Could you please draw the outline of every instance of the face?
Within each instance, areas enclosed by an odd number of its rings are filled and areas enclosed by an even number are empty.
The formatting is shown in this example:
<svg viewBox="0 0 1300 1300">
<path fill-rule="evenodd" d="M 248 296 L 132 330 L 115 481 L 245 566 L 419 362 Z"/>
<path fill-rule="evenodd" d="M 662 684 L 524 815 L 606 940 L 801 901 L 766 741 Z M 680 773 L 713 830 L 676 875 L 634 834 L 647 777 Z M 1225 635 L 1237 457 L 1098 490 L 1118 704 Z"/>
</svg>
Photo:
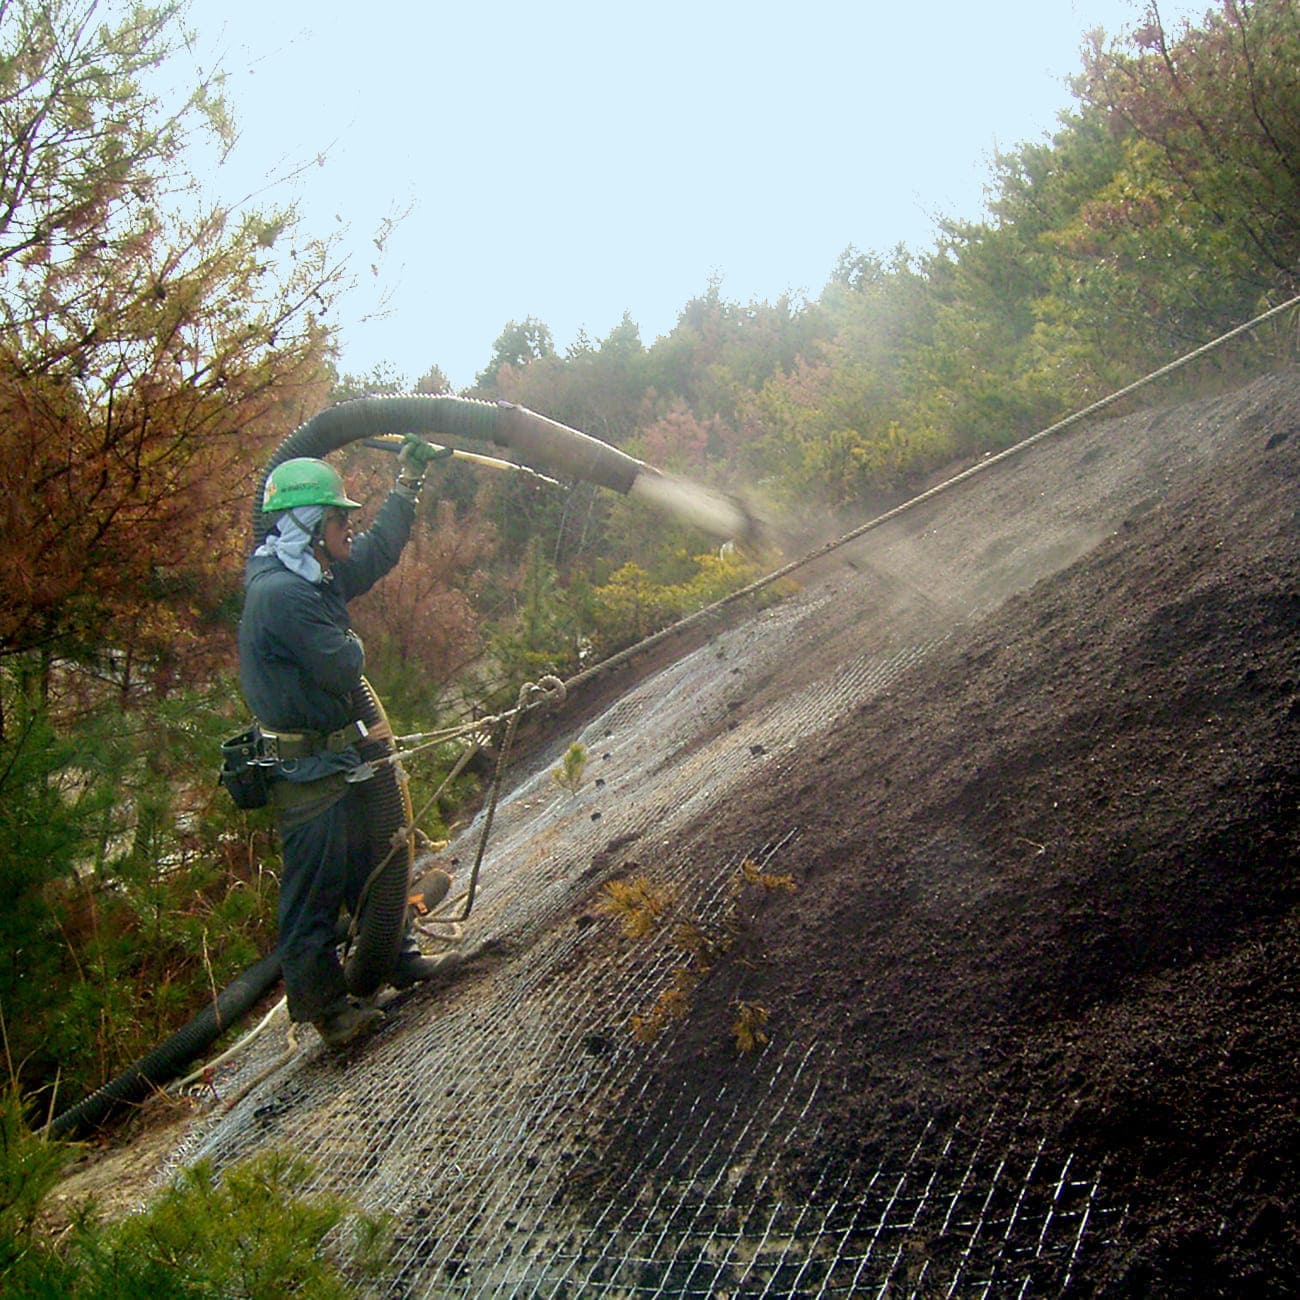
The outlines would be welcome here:
<svg viewBox="0 0 1300 1300">
<path fill-rule="evenodd" d="M 324 557 L 329 563 L 347 559 L 352 548 L 353 536 L 350 511 L 334 507 L 327 507 L 322 522 L 322 536 L 319 548 L 324 552 Z"/>
</svg>

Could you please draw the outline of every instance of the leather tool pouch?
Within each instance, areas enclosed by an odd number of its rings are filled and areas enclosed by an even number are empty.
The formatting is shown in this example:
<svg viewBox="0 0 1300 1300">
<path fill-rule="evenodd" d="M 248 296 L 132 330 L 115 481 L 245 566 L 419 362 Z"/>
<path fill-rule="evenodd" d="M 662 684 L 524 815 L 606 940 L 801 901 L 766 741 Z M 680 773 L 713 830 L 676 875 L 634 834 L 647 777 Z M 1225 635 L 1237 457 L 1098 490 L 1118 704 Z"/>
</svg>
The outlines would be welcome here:
<svg viewBox="0 0 1300 1300">
<path fill-rule="evenodd" d="M 227 790 L 236 806 L 245 811 L 265 806 L 270 800 L 270 769 L 257 761 L 260 756 L 260 736 L 254 726 L 226 739 L 221 744 L 222 765 L 218 777 L 219 783 Z"/>
</svg>

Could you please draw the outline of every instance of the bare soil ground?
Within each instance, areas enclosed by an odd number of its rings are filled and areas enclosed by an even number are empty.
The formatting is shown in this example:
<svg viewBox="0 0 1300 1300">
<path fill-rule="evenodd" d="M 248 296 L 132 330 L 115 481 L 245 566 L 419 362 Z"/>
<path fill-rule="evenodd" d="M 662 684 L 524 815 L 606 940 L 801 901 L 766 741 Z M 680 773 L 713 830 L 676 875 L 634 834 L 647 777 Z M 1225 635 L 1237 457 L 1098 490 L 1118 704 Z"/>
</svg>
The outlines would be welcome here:
<svg viewBox="0 0 1300 1300">
<path fill-rule="evenodd" d="M 64 1230 L 75 1213 L 89 1207 L 96 1220 L 110 1221 L 139 1209 L 151 1193 L 160 1170 L 174 1150 L 193 1111 L 184 1103 L 152 1099 L 110 1133 L 106 1131 L 97 1141 L 88 1142 L 77 1148 L 62 1178 L 42 1207 L 42 1221 L 46 1229 L 56 1235 Z"/>
<path fill-rule="evenodd" d="M 768 1009 L 773 1035 L 849 1042 L 818 1096 L 829 1110 L 817 1150 L 793 1157 L 808 1187 L 829 1167 L 847 1166 L 870 1138 L 861 1117 L 997 1108 L 1104 1165 L 1107 1185 L 1128 1197 L 1123 1240 L 1076 1271 L 1071 1293 L 1125 1296 L 1293 1295 L 1300 1269 L 1300 999 L 1297 995 L 1300 730 L 1300 377 L 1292 376 L 1173 418 L 1234 421 L 1238 434 L 1210 470 L 1196 471 L 1081 560 L 1004 604 L 799 754 L 781 786 L 749 786 L 693 828 L 691 849 L 714 859 L 799 826 L 799 892 L 759 902 L 750 918 L 744 961 L 723 959 L 697 990 L 686 1031 L 676 1036 L 659 1084 L 668 1123 L 674 1098 L 706 1077 L 728 1078 L 732 1104 L 745 1088 L 727 1030 L 739 992 Z"/>
</svg>

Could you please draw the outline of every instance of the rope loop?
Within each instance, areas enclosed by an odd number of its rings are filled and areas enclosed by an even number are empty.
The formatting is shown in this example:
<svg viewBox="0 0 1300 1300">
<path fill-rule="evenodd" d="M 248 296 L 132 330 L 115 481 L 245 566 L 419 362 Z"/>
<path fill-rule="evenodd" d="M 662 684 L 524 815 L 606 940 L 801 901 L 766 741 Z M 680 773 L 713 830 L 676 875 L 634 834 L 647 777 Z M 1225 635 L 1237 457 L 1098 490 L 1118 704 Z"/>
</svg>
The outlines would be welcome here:
<svg viewBox="0 0 1300 1300">
<path fill-rule="evenodd" d="M 567 697 L 567 689 L 564 682 L 556 675 L 545 675 L 535 683 L 529 682 L 522 685 L 518 694 L 517 708 L 523 710 L 541 705 L 556 706 L 563 704 Z"/>
</svg>

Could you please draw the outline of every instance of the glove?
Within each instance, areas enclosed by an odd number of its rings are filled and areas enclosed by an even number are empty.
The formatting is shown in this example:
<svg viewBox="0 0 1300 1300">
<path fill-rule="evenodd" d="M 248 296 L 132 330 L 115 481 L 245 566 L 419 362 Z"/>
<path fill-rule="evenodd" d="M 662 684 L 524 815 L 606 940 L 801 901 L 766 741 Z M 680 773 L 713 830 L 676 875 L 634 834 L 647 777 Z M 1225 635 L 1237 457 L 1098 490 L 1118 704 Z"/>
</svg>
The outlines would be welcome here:
<svg viewBox="0 0 1300 1300">
<path fill-rule="evenodd" d="M 452 456 L 452 448 L 431 444 L 414 434 L 406 434 L 403 438 L 399 459 L 406 477 L 422 478 L 430 462 Z"/>
</svg>

